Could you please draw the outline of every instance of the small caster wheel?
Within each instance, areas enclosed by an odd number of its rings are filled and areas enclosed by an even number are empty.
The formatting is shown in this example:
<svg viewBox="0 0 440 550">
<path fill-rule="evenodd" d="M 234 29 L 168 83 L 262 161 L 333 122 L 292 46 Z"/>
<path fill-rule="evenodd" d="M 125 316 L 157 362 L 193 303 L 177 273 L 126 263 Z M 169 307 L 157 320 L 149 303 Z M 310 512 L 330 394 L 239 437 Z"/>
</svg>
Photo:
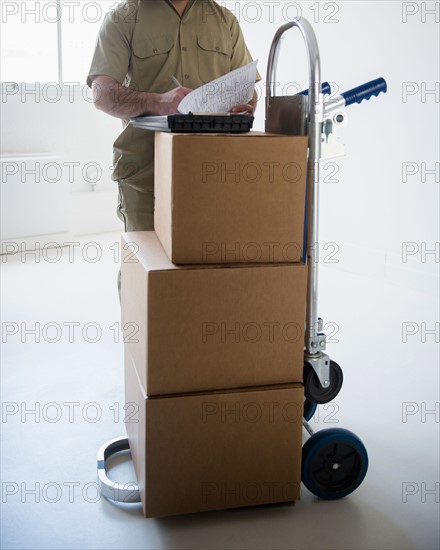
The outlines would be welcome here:
<svg viewBox="0 0 440 550">
<path fill-rule="evenodd" d="M 302 452 L 302 480 L 305 486 L 314 494 L 320 498 L 328 500 L 334 500 L 347 496 L 357 489 L 365 477 L 368 467 L 368 454 L 362 442 L 355 434 L 348 430 L 339 428 L 331 428 L 317 432 L 304 444 Z"/>
<path fill-rule="evenodd" d="M 317 404 L 313 402 L 306 398 L 304 400 L 304 411 L 303 416 L 306 421 L 308 421 L 312 419 L 317 409 Z"/>
<path fill-rule="evenodd" d="M 321 404 L 327 403 L 333 400 L 338 395 L 343 383 L 343 375 L 341 367 L 335 361 L 330 361 L 330 384 L 327 388 L 322 387 L 314 370 L 309 363 L 305 363 L 304 370 L 304 378 L 305 394 L 306 398 L 314 403 Z"/>
</svg>

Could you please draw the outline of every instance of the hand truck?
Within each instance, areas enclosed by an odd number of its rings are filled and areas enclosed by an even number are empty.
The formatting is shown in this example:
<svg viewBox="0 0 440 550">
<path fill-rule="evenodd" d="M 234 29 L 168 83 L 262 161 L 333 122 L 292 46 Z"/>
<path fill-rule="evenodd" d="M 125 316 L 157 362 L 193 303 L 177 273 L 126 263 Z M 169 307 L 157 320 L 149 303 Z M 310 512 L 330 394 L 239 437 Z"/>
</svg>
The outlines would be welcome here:
<svg viewBox="0 0 440 550">
<path fill-rule="evenodd" d="M 320 56 L 315 34 L 309 22 L 302 17 L 282 25 L 275 35 L 270 51 L 267 70 L 266 121 L 266 131 L 280 134 L 309 136 L 309 154 L 307 172 L 307 187 L 304 259 L 308 266 L 307 302 L 304 365 L 305 396 L 303 426 L 311 436 L 302 448 L 302 481 L 311 492 L 322 499 L 338 499 L 350 494 L 362 483 L 368 468 L 368 454 L 361 440 L 351 431 L 340 428 L 325 429 L 315 433 L 308 422 L 313 416 L 319 404 L 327 403 L 334 399 L 342 387 L 343 375 L 340 366 L 324 353 L 326 346 L 326 337 L 323 331 L 323 322 L 317 313 L 318 279 L 317 253 L 315 247 L 318 239 L 319 183 L 319 161 L 324 158 L 330 158 L 344 154 L 344 146 L 338 142 L 335 135 L 338 127 L 344 126 L 346 119 L 344 107 L 387 91 L 387 85 L 383 77 L 341 94 L 337 99 L 324 102 L 324 95 L 330 94 L 330 84 L 321 82 Z M 276 68 L 282 38 L 285 32 L 294 27 L 298 28 L 304 38 L 309 58 L 310 89 L 293 96 L 275 96 Z M 106 443 L 99 449 L 97 458 L 98 480 L 102 496 L 114 501 L 128 503 L 140 502 L 139 488 L 136 484 L 122 485 L 109 479 L 106 472 L 106 463 L 114 454 L 129 450 L 128 437 L 122 436 Z"/>
<path fill-rule="evenodd" d="M 340 366 L 326 354 L 326 336 L 323 331 L 323 321 L 317 314 L 318 296 L 318 260 L 316 246 L 318 242 L 319 184 L 319 161 L 344 154 L 344 147 L 335 137 L 336 130 L 345 124 L 346 118 L 344 107 L 387 91 L 387 82 L 380 78 L 341 94 L 338 98 L 324 102 L 324 96 L 330 93 L 329 83 L 321 84 L 320 56 L 316 36 L 310 23 L 302 17 L 280 27 L 273 40 L 268 60 L 266 87 L 266 132 L 293 135 L 307 135 L 309 139 L 309 155 L 307 169 L 307 185 L 305 239 L 305 253 L 303 259 L 308 265 L 307 301 L 304 362 L 304 377 L 305 396 L 303 425 L 311 437 L 302 448 L 302 481 L 313 494 L 324 499 L 337 499 L 351 494 L 362 482 L 368 470 L 368 454 L 361 440 L 352 432 L 339 428 L 323 429 L 315 434 L 308 422 L 313 416 L 318 404 L 328 403 L 336 397 L 342 387 L 343 375 Z M 283 33 L 294 27 L 298 28 L 304 39 L 309 59 L 309 90 L 293 96 L 275 96 L 276 69 Z"/>
</svg>

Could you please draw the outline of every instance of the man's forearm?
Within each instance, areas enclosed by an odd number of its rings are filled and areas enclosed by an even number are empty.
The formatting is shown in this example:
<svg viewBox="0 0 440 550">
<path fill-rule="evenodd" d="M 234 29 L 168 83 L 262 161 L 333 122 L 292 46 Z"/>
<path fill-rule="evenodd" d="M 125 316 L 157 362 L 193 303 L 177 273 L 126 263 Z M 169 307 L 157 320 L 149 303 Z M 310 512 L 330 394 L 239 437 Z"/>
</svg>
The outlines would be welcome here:
<svg viewBox="0 0 440 550">
<path fill-rule="evenodd" d="M 154 108 L 155 94 L 151 94 L 146 92 L 138 92 L 125 87 L 112 79 L 99 77 L 93 81 L 92 86 L 94 101 L 97 108 L 115 117 L 123 119 L 128 119 L 145 114 L 153 114 Z"/>
<path fill-rule="evenodd" d="M 99 109 L 115 117 L 123 119 L 128 119 L 143 115 L 169 115 L 177 112 L 177 107 L 183 98 L 191 90 L 184 88 L 179 88 L 163 94 L 136 91 L 123 86 L 112 78 L 105 76 L 96 76 L 92 83 L 92 87 L 95 106 Z"/>
</svg>

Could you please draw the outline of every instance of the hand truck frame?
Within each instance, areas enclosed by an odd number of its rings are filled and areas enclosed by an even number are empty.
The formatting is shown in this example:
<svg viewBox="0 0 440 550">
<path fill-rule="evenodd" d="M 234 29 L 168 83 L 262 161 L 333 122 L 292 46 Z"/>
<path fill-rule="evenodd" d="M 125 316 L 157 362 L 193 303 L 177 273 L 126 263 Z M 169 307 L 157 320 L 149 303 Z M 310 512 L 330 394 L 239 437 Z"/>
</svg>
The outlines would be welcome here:
<svg viewBox="0 0 440 550">
<path fill-rule="evenodd" d="M 330 92 L 328 83 L 322 84 L 320 56 L 316 36 L 309 22 L 301 17 L 280 27 L 273 40 L 268 61 L 266 85 L 266 132 L 293 135 L 307 135 L 309 140 L 309 154 L 307 168 L 307 178 L 305 260 L 308 266 L 307 300 L 304 350 L 304 375 L 305 397 L 303 425 L 311 437 L 303 447 L 302 468 L 302 481 L 311 492 L 324 499 L 338 499 L 351 493 L 362 483 L 368 468 L 368 454 L 362 442 L 354 433 L 344 429 L 334 428 L 314 432 L 307 421 L 313 417 L 318 404 L 327 403 L 336 397 L 342 386 L 343 379 L 342 368 L 326 354 L 326 336 L 323 330 L 323 321 L 318 315 L 318 277 L 319 207 L 320 159 L 344 154 L 344 147 L 334 139 L 335 130 L 346 123 L 344 107 L 387 91 L 387 85 L 384 79 L 380 78 L 346 92 L 334 100 L 324 102 L 324 96 Z M 284 32 L 296 27 L 302 34 L 309 59 L 309 89 L 294 96 L 275 97 L 277 63 Z"/>
</svg>

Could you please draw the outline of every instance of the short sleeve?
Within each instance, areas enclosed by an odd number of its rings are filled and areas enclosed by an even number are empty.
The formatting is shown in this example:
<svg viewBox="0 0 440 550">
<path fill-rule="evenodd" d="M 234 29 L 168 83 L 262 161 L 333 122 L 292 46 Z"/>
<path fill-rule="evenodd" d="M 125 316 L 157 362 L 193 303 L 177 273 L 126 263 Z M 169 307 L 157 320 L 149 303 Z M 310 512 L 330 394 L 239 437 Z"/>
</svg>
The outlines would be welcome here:
<svg viewBox="0 0 440 550">
<path fill-rule="evenodd" d="M 134 27 L 136 20 L 136 13 L 133 9 L 134 5 L 132 2 L 125 2 L 106 15 L 99 32 L 91 65 L 87 79 L 87 84 L 90 88 L 92 81 L 92 77 L 98 75 L 105 75 L 111 77 L 122 84 L 128 72 L 129 68 L 131 53 L 131 43 Z"/>
<path fill-rule="evenodd" d="M 252 62 L 253 59 L 246 45 L 243 34 L 238 21 L 233 15 L 231 21 L 231 33 L 233 48 L 231 63 L 231 70 L 233 70 L 241 67 Z M 257 72 L 257 82 L 261 80 L 261 75 Z"/>
</svg>

